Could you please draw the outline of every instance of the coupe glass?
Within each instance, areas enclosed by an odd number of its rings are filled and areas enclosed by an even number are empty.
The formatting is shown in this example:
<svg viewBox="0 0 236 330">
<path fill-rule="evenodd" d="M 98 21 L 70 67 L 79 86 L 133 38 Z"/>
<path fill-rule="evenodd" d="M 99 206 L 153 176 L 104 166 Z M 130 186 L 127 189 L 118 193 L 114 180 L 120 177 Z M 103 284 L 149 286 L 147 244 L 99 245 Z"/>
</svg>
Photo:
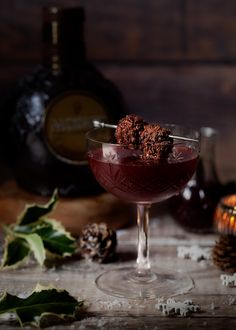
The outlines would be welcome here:
<svg viewBox="0 0 236 330">
<path fill-rule="evenodd" d="M 141 151 L 129 149 L 114 142 L 115 129 L 109 128 L 96 128 L 87 133 L 88 155 L 89 164 L 96 179 L 104 189 L 119 198 L 137 204 L 137 215 L 138 235 L 137 256 L 136 267 L 128 267 L 109 270 L 101 274 L 96 280 L 97 287 L 107 294 L 118 297 L 134 299 L 140 298 L 151 299 L 158 297 L 172 296 L 189 291 L 193 286 L 191 278 L 183 274 L 176 271 L 173 273 L 160 269 L 151 268 L 149 257 L 149 246 L 148 242 L 149 230 L 149 210 L 152 204 L 163 201 L 178 193 L 187 183 L 190 179 L 195 171 L 198 159 L 199 149 L 199 145 L 197 141 L 193 141 L 190 139 L 198 139 L 198 132 L 175 125 L 162 125 L 163 127 L 171 129 L 172 135 L 187 138 L 186 140 L 174 139 L 173 149 L 167 158 L 158 160 L 150 160 L 146 161 L 141 158 Z"/>
</svg>

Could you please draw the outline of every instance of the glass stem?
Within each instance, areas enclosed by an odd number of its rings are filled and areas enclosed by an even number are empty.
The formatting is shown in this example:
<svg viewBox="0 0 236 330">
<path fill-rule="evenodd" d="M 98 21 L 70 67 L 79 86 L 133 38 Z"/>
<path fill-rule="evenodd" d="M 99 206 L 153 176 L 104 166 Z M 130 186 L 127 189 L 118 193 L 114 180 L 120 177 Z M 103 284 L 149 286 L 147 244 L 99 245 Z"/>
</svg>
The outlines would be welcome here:
<svg viewBox="0 0 236 330">
<path fill-rule="evenodd" d="M 138 235 L 138 245 L 137 266 L 137 270 L 138 274 L 142 274 L 144 275 L 150 272 L 149 250 L 149 244 L 148 240 L 149 236 L 149 211 L 150 205 L 146 204 L 137 204 L 137 213 Z"/>
</svg>

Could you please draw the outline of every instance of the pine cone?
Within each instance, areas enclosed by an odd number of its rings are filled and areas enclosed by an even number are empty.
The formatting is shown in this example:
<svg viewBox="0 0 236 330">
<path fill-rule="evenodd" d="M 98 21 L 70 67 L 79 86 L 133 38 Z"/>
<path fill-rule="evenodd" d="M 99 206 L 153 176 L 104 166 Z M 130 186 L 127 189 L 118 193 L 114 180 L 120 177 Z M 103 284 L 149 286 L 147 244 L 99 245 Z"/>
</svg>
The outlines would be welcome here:
<svg viewBox="0 0 236 330">
<path fill-rule="evenodd" d="M 79 243 L 82 257 L 89 260 L 96 261 L 101 263 L 111 261 L 114 256 L 117 243 L 116 232 L 109 228 L 107 226 L 104 222 L 99 224 L 93 223 L 94 224 L 89 224 L 84 227 L 82 231 L 81 235 L 79 239 Z"/>
<path fill-rule="evenodd" d="M 212 251 L 213 255 L 212 254 L 214 264 L 216 265 L 222 270 L 230 272 L 235 272 L 236 270 L 236 236 L 230 235 L 221 235 L 219 239 L 216 243 Z"/>
</svg>

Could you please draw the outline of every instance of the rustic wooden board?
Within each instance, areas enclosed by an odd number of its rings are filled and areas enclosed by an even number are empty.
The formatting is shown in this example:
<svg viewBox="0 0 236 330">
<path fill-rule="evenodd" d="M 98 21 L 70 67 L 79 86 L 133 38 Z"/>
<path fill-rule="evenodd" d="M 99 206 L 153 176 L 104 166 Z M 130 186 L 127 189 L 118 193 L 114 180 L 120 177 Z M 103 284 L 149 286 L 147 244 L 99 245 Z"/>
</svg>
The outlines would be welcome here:
<svg viewBox="0 0 236 330">
<path fill-rule="evenodd" d="M 201 312 L 185 318 L 179 317 L 165 317 L 157 308 L 158 299 L 148 300 L 129 300 L 111 297 L 99 291 L 95 286 L 94 281 L 97 275 L 108 269 L 134 265 L 136 249 L 136 227 L 123 230 L 118 232 L 119 241 L 118 252 L 118 261 L 103 265 L 95 263 L 89 263 L 78 258 L 67 262 L 55 269 L 41 269 L 32 262 L 19 270 L 5 270 L 0 272 L 0 292 L 7 290 L 14 294 L 31 292 L 37 282 L 47 285 L 51 283 L 60 288 L 66 289 L 74 296 L 84 299 L 87 307 L 80 320 L 72 325 L 57 326 L 49 329 L 68 329 L 72 328 L 85 329 L 95 329 L 99 328 L 108 329 L 112 328 L 117 329 L 160 329 L 177 329 L 190 328 L 197 329 L 201 328 L 214 329 L 233 329 L 236 324 L 236 289 L 223 286 L 220 280 L 221 271 L 209 262 L 197 262 L 176 257 L 176 247 L 184 244 L 183 240 L 173 236 L 177 233 L 185 238 L 185 243 L 189 245 L 194 244 L 198 241 L 201 246 L 213 246 L 217 235 L 208 235 L 202 236 L 186 233 L 175 225 L 167 214 L 159 219 L 151 218 L 151 258 L 152 264 L 172 271 L 181 270 L 190 275 L 194 281 L 195 286 L 191 292 L 175 297 L 176 301 L 182 301 L 190 299 L 201 307 Z M 14 329 L 14 323 L 0 317 L 0 325 L 7 329 Z"/>
</svg>

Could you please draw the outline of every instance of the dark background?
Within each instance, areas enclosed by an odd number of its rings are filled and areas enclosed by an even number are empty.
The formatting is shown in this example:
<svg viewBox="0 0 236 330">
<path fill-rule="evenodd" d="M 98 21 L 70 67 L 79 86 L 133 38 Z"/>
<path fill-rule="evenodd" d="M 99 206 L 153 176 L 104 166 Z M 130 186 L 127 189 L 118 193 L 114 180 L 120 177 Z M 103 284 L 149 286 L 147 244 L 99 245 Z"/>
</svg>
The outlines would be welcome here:
<svg viewBox="0 0 236 330">
<path fill-rule="evenodd" d="M 144 116 L 146 120 L 175 122 L 196 128 L 203 126 L 211 126 L 219 130 L 216 160 L 221 181 L 236 180 L 236 11 L 236 2 L 232 0 L 130 0 L 123 1 L 117 0 L 57 1 L 55 4 L 70 6 L 82 5 L 86 11 L 86 36 L 88 56 L 108 78 L 114 81 L 121 90 L 128 104 L 130 111 Z M 17 78 L 31 71 L 40 60 L 41 54 L 41 7 L 56 2 L 39 0 L 1 0 L 0 5 L 0 95 L 4 95 Z M 1 164 L 1 177 L 8 175 L 7 169 Z"/>
</svg>

